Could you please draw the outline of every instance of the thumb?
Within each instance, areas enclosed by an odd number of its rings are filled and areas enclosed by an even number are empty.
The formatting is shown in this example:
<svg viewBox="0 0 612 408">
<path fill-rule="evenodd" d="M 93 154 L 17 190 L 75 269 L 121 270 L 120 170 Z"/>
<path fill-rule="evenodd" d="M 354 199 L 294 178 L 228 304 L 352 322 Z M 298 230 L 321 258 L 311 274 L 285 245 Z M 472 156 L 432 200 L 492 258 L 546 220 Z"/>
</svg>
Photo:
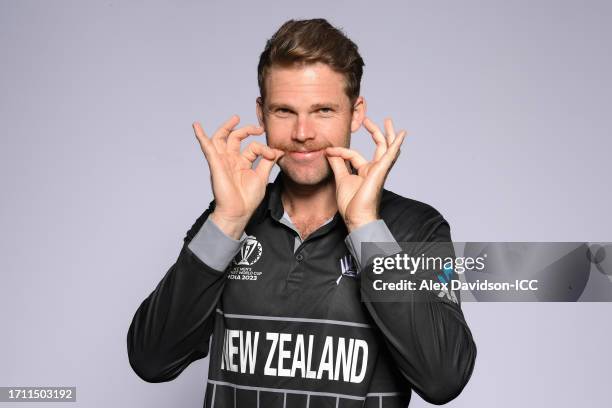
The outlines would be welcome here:
<svg viewBox="0 0 612 408">
<path fill-rule="evenodd" d="M 266 158 L 262 156 L 258 164 L 255 169 L 255 171 L 263 180 L 268 180 L 271 171 L 274 166 L 280 158 L 284 155 L 284 151 L 279 150 L 274 148 L 274 152 L 276 153 L 275 158 L 271 160 Z"/>
<path fill-rule="evenodd" d="M 346 166 L 344 159 L 340 157 L 327 156 L 328 161 L 332 170 L 333 171 L 336 183 L 341 179 L 347 175 L 349 175 L 349 172 Z"/>
</svg>

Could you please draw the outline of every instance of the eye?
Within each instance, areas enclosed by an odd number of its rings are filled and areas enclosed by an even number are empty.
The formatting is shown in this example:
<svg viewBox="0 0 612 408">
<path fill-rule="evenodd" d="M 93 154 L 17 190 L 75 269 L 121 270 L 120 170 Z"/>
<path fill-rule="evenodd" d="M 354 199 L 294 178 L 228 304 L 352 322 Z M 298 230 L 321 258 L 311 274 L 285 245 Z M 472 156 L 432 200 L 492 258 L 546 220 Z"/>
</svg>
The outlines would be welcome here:
<svg viewBox="0 0 612 408">
<path fill-rule="evenodd" d="M 281 117 L 287 117 L 292 113 L 291 110 L 284 108 L 278 108 L 273 111 L 273 112 L 276 116 Z"/>
<path fill-rule="evenodd" d="M 332 108 L 328 107 L 321 107 L 323 108 L 319 108 L 317 112 L 323 116 L 331 116 L 334 112 L 334 110 Z"/>
</svg>

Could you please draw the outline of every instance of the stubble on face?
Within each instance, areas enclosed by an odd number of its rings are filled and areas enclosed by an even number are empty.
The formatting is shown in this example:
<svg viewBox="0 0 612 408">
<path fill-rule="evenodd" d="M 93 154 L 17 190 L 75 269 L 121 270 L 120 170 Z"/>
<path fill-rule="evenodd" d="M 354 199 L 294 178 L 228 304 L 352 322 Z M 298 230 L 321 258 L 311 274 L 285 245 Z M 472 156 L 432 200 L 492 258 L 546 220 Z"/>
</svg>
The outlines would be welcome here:
<svg viewBox="0 0 612 408">
<path fill-rule="evenodd" d="M 297 144 L 293 143 L 283 144 L 284 143 L 273 144 L 272 147 L 286 151 L 285 155 L 279 159 L 277 163 L 285 175 L 295 184 L 312 186 L 329 182 L 333 176 L 333 172 L 325 155 L 325 148 L 333 146 L 327 139 L 320 139 L 320 141 L 309 143 Z M 304 154 L 299 152 L 313 152 Z"/>
<path fill-rule="evenodd" d="M 344 90 L 344 77 L 323 64 L 316 64 L 307 66 L 287 68 L 271 68 L 267 81 L 268 98 L 271 102 L 271 109 L 265 109 L 265 116 L 267 124 L 266 140 L 269 146 L 282 150 L 286 153 L 277 163 L 290 182 L 304 186 L 316 186 L 333 180 L 333 172 L 325 154 L 325 148 L 335 146 L 348 147 L 350 142 L 351 104 Z M 333 106 L 331 113 L 321 114 L 313 106 Z M 274 106 L 279 105 L 288 109 L 289 113 L 278 114 Z M 298 116 L 309 125 L 298 126 Z"/>
</svg>

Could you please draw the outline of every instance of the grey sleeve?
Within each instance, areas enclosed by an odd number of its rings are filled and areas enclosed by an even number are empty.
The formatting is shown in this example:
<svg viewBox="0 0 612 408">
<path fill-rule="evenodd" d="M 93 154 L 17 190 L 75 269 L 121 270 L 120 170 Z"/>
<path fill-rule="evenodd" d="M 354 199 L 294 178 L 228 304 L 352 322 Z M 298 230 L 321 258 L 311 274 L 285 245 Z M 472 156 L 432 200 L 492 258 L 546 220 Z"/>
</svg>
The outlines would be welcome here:
<svg viewBox="0 0 612 408">
<path fill-rule="evenodd" d="M 376 245 L 368 246 L 369 250 L 367 254 L 363 254 L 365 260 L 375 255 L 389 256 L 400 252 L 401 248 L 386 224 L 384 220 L 380 219 L 368 223 L 350 232 L 345 239 L 345 243 L 361 270 L 362 252 L 361 243 L 366 242 L 376 243 Z"/>
<path fill-rule="evenodd" d="M 220 271 L 224 271 L 237 253 L 247 235 L 244 231 L 240 240 L 233 239 L 226 234 L 208 217 L 198 232 L 188 245 L 189 249 L 204 263 L 214 269 Z"/>
</svg>

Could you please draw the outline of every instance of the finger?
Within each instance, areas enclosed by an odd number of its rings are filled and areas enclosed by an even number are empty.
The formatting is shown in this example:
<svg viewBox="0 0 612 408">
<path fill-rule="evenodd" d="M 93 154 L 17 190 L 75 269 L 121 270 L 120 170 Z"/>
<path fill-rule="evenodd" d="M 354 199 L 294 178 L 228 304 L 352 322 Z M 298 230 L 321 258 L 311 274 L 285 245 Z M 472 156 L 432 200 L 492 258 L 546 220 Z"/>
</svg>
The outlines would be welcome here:
<svg viewBox="0 0 612 408">
<path fill-rule="evenodd" d="M 209 163 L 216 158 L 216 154 L 217 152 L 215 147 L 205 133 L 199 122 L 194 122 L 192 125 L 196 137 L 200 145 L 201 149 Z"/>
<path fill-rule="evenodd" d="M 383 156 L 387 149 L 388 145 L 387 140 L 382 132 L 378 126 L 372 121 L 368 118 L 366 118 L 363 123 L 365 128 L 369 131 L 376 144 L 376 148 L 373 160 L 377 161 Z"/>
<path fill-rule="evenodd" d="M 399 151 L 403 142 L 403 141 L 407 135 L 407 131 L 402 129 L 397 133 L 396 138 L 393 142 L 392 145 L 393 149 Z M 398 139 L 401 135 L 401 139 L 399 141 Z"/>
<path fill-rule="evenodd" d="M 377 162 L 378 164 L 372 167 L 361 187 L 361 191 L 368 191 L 373 192 L 380 191 L 391 169 L 396 161 L 400 151 L 400 147 L 406 135 L 406 131 L 403 130 L 398 133 L 393 142 L 389 147 L 381 159 Z"/>
<path fill-rule="evenodd" d="M 242 154 L 248 161 L 252 163 L 256 160 L 259 155 L 266 159 L 271 160 L 275 160 L 277 153 L 273 149 L 256 141 L 253 141 L 246 147 Z"/>
<path fill-rule="evenodd" d="M 375 135 L 384 139 L 384 135 L 383 133 L 377 125 L 370 119 L 366 117 L 363 122 L 364 127 L 372 134 L 373 138 Z"/>
<path fill-rule="evenodd" d="M 241 121 L 238 115 L 231 115 L 233 116 L 229 119 L 219 127 L 211 139 L 219 151 L 224 151 L 226 146 L 226 142 L 228 137 L 237 124 Z"/>
<path fill-rule="evenodd" d="M 267 180 L 274 165 L 284 154 L 284 151 L 278 150 L 279 149 L 274 149 L 276 156 L 273 160 L 269 160 L 265 158 L 262 158 L 257 165 L 254 171 L 261 176 L 263 180 Z"/>
<path fill-rule="evenodd" d="M 349 161 L 354 168 L 358 170 L 363 166 L 369 162 L 365 159 L 362 155 L 356 151 L 352 149 L 341 147 L 326 147 L 326 153 L 330 156 L 340 157 L 344 159 Z"/>
<path fill-rule="evenodd" d="M 344 177 L 350 174 L 346 165 L 345 160 L 340 157 L 326 156 L 334 175 L 336 183 L 338 183 Z"/>
<path fill-rule="evenodd" d="M 385 132 L 386 134 L 388 145 L 391 145 L 396 137 L 396 136 L 392 120 L 391 118 L 386 118 L 384 121 Z"/>
<path fill-rule="evenodd" d="M 230 133 L 227 139 L 227 149 L 234 152 L 239 153 L 241 141 L 248 137 L 250 135 L 261 135 L 264 131 L 263 127 L 253 125 L 249 125 L 244 127 L 237 129 Z"/>
<path fill-rule="evenodd" d="M 378 161 L 382 156 L 385 152 L 387 148 L 387 142 L 382 132 L 378 131 L 371 127 L 371 124 L 375 126 L 372 121 L 367 118 L 364 121 L 364 127 L 368 130 L 372 137 L 376 145 L 376 147 L 373 158 L 373 161 Z M 366 121 L 368 122 L 366 125 Z"/>
<path fill-rule="evenodd" d="M 397 136 L 385 155 L 380 161 L 384 161 L 385 166 L 388 172 L 395 162 L 398 157 L 400 153 L 400 148 L 407 133 L 405 130 L 402 130 Z"/>
</svg>

